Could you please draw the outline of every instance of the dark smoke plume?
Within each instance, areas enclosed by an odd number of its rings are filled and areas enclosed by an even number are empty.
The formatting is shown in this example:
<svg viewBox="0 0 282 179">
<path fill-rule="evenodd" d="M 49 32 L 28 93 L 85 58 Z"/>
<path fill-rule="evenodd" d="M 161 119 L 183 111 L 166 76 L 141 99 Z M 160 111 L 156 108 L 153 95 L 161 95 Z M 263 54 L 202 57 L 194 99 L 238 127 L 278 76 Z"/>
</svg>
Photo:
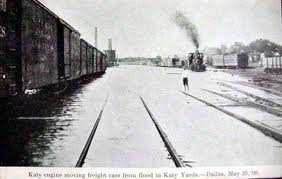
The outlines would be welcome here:
<svg viewBox="0 0 282 179">
<path fill-rule="evenodd" d="M 173 17 L 174 22 L 180 27 L 180 28 L 185 30 L 188 38 L 191 39 L 196 48 L 199 48 L 199 36 L 197 28 L 190 20 L 189 18 L 184 15 L 185 14 L 179 11 L 176 11 L 176 12 Z"/>
</svg>

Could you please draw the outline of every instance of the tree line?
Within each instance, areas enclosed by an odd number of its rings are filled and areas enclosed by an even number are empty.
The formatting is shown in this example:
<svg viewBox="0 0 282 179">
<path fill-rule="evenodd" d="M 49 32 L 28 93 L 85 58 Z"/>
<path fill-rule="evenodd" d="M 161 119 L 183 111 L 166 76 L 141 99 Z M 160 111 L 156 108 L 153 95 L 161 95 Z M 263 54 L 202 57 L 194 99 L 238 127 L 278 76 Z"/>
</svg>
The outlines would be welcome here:
<svg viewBox="0 0 282 179">
<path fill-rule="evenodd" d="M 221 45 L 220 47 L 209 47 L 204 49 L 203 52 L 206 54 L 211 55 L 220 54 L 218 55 L 235 53 L 240 53 L 244 52 L 249 54 L 254 60 L 258 58 L 263 52 L 266 58 L 267 57 L 272 57 L 278 54 L 281 56 L 282 54 L 282 45 L 280 45 L 276 43 L 266 39 L 258 39 L 246 45 L 244 43 L 240 42 L 234 42 L 229 48 L 225 45 Z"/>
<path fill-rule="evenodd" d="M 158 56 L 154 58 L 142 57 L 130 57 L 120 58 L 117 60 L 121 63 L 131 64 L 140 65 L 160 65 L 161 61 L 162 61 L 162 57 L 160 56 Z"/>
</svg>

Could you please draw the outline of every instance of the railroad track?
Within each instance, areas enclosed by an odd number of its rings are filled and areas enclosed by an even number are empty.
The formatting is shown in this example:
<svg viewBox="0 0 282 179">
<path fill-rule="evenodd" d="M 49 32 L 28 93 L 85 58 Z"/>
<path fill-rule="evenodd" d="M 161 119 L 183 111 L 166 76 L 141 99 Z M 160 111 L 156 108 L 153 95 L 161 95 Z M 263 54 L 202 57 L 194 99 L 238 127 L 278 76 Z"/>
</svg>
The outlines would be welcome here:
<svg viewBox="0 0 282 179">
<path fill-rule="evenodd" d="M 282 117 L 282 111 L 276 109 L 271 107 L 254 102 L 238 98 L 234 97 L 230 95 L 219 93 L 205 89 L 201 89 L 215 95 L 216 95 L 227 99 L 238 103 L 241 104 L 245 104 L 252 107 L 256 108 L 264 112 L 267 112 L 278 117 Z"/>
<path fill-rule="evenodd" d="M 159 124 L 155 118 L 147 105 L 142 97 L 140 97 L 141 100 L 150 117 L 155 125 L 168 151 L 173 160 L 176 167 L 185 167 L 184 163 L 183 162 L 179 156 L 176 151 L 173 147 L 166 134 L 162 129 Z M 193 166 L 186 164 L 186 166 L 191 167 Z"/>
<path fill-rule="evenodd" d="M 269 105 L 278 107 L 282 108 L 282 104 L 277 103 L 268 99 L 264 98 L 261 97 L 250 93 L 242 90 L 238 88 L 227 84 L 222 82 L 220 82 L 219 85 L 229 88 L 241 93 L 253 98 L 255 98 L 255 99 L 263 101 L 269 104 Z"/>
<path fill-rule="evenodd" d="M 251 126 L 260 131 L 266 135 L 269 136 L 278 141 L 281 143 L 282 143 L 282 133 L 271 127 L 266 125 L 262 125 L 261 123 L 255 121 L 251 121 L 246 118 L 239 115 L 231 112 L 225 109 L 213 104 L 209 102 L 199 98 L 193 95 L 186 93 L 182 91 L 179 91 L 185 95 L 195 99 L 203 103 L 220 111 L 234 118 Z"/>
<path fill-rule="evenodd" d="M 184 163 L 176 152 L 164 131 L 162 130 L 160 126 L 156 120 L 148 107 L 142 97 L 140 97 L 140 98 L 150 117 L 154 123 L 169 153 L 172 158 L 171 158 L 173 161 L 176 167 L 186 167 L 184 166 L 192 167 L 191 165 L 187 164 L 187 161 L 184 165 Z M 86 157 L 90 147 L 95 134 L 102 116 L 105 106 L 107 102 L 107 98 L 103 106 L 95 123 L 91 132 L 85 145 L 75 166 L 76 167 L 82 167 L 84 163 Z"/>
<path fill-rule="evenodd" d="M 106 105 L 108 98 L 109 97 L 107 97 L 100 112 L 91 132 L 85 145 L 84 146 L 84 147 L 76 164 L 75 167 L 82 167 L 84 163 L 86 157 L 90 147 L 95 134 L 98 127 L 100 121 L 102 117 L 104 109 Z"/>
<path fill-rule="evenodd" d="M 243 86 L 245 86 L 261 90 L 274 95 L 278 96 L 282 96 L 282 92 L 275 90 L 263 87 L 258 86 L 256 85 L 241 81 L 242 82 L 238 82 L 228 81 L 227 82 L 240 85 Z"/>
<path fill-rule="evenodd" d="M 264 76 L 266 75 L 258 75 L 256 78 L 257 81 L 266 81 L 271 82 L 277 84 L 282 84 L 282 81 L 277 79 L 272 79 L 274 78 L 268 75 L 270 74 L 266 74 L 267 77 Z M 277 75 L 273 75 L 271 76 L 275 76 Z"/>
</svg>

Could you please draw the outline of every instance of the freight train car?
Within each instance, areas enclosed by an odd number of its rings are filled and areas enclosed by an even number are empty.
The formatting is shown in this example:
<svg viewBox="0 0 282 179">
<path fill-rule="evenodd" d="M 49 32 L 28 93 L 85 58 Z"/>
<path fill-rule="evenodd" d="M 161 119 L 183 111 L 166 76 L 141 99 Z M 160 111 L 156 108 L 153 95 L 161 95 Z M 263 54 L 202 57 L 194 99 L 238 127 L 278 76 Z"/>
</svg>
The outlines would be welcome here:
<svg viewBox="0 0 282 179">
<path fill-rule="evenodd" d="M 244 68 L 248 67 L 249 63 L 249 58 L 248 54 L 244 53 L 236 53 L 236 54 L 218 55 L 216 55 L 212 56 L 212 64 L 214 67 L 223 68 Z"/>
<path fill-rule="evenodd" d="M 60 20 L 58 23 L 58 54 L 59 75 L 60 81 L 69 80 L 74 80 L 80 78 L 80 33 L 64 21 Z"/>
<path fill-rule="evenodd" d="M 7 19 L 5 18 L 6 14 L 6 2 L 5 2 L 2 0 L 0 0 L 0 96 L 2 95 L 6 96 L 9 95 L 9 91 L 11 91 L 7 88 L 11 87 L 6 85 L 7 78 L 7 74 L 6 73 L 8 69 L 7 70 L 6 60 L 7 36 L 7 27 L 6 23 Z"/>
<path fill-rule="evenodd" d="M 107 55 L 105 54 L 101 55 L 103 56 L 102 60 L 101 64 L 102 62 L 102 71 L 101 69 L 102 72 L 106 70 L 107 66 Z"/>
<path fill-rule="evenodd" d="M 66 81 L 78 80 L 85 75 L 93 75 L 94 53 L 93 47 L 84 40 L 80 40 L 80 33 L 36 0 L 0 0 L 0 89 L 0 98 L 5 97 L 9 97 L 26 91 L 32 89 L 40 89 L 56 85 Z M 96 72 L 104 72 L 106 69 L 100 69 Z M 102 57 L 104 54 L 100 54 Z"/>
<path fill-rule="evenodd" d="M 102 57 L 103 53 L 99 50 L 97 52 L 97 72 L 103 71 L 102 70 L 102 64 L 101 63 L 103 56 Z"/>
<path fill-rule="evenodd" d="M 272 57 L 269 57 L 265 58 L 265 57 L 261 59 L 261 67 L 264 67 L 264 71 L 267 73 L 276 74 L 282 74 L 282 56 L 276 56 Z"/>
<path fill-rule="evenodd" d="M 93 72 L 93 61 L 94 63 L 93 59 L 94 61 L 93 56 L 93 46 L 89 44 L 87 44 L 87 55 L 86 68 L 87 74 L 92 74 Z"/>
<path fill-rule="evenodd" d="M 5 36 L 5 40 L 0 42 L 5 46 L 3 53 L 4 60 L 2 62 L 0 68 L 5 77 L 4 84 L 0 88 L 4 91 L 8 91 L 9 95 L 15 95 L 17 91 L 23 91 L 26 89 L 34 89 L 58 83 L 58 53 L 57 38 L 58 28 L 57 24 L 58 18 L 50 11 L 36 1 L 30 0 L 9 0 L 5 1 L 1 0 L 3 5 L 5 2 L 5 11 L 2 11 L 1 21 L 4 21 Z M 5 96 L 5 94 L 0 94 L 1 95 Z"/>
<path fill-rule="evenodd" d="M 98 72 L 97 67 L 98 53 L 98 49 L 94 47 L 93 50 L 93 59 L 94 57 L 93 66 L 93 72 L 96 73 Z"/>
<path fill-rule="evenodd" d="M 80 42 L 80 59 L 81 71 L 80 75 L 82 76 L 87 74 L 86 64 L 87 58 L 87 42 L 85 40 L 81 39 Z"/>
</svg>

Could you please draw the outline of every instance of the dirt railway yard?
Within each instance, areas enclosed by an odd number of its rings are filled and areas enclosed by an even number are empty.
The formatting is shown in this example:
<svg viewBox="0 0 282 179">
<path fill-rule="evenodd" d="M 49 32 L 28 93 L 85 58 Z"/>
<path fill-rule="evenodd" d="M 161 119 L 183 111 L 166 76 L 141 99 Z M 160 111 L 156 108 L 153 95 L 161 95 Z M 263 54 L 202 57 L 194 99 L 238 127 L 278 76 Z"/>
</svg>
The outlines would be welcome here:
<svg viewBox="0 0 282 179">
<path fill-rule="evenodd" d="M 220 70 L 220 71 L 234 75 L 238 75 L 242 77 L 247 78 L 249 83 L 252 84 L 262 87 L 264 87 L 282 92 L 282 75 L 269 74 L 265 73 L 263 68 L 255 68 L 253 69 L 230 69 Z M 219 70 L 217 69 L 212 69 L 212 68 L 209 70 Z"/>
</svg>

